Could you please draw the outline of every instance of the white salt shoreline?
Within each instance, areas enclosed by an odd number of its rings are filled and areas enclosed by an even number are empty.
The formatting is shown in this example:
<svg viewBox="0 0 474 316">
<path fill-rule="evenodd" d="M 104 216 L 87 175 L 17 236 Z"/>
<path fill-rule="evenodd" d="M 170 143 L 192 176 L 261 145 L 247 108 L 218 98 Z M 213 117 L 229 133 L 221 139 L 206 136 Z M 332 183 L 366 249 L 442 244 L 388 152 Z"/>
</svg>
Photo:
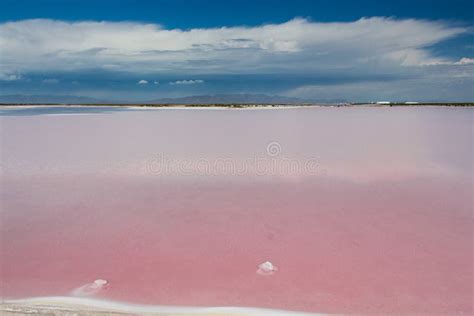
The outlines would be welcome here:
<svg viewBox="0 0 474 316">
<path fill-rule="evenodd" d="M 140 110 L 170 109 L 183 109 L 190 110 L 188 109 L 205 110 L 226 110 L 230 109 L 235 110 L 247 110 L 270 109 L 284 109 L 307 108 L 330 107 L 336 107 L 336 105 L 320 105 L 316 104 L 308 105 L 258 105 L 260 104 L 252 105 L 242 105 L 241 107 L 221 106 L 214 106 L 200 105 L 196 106 L 184 105 L 145 105 L 141 106 L 135 105 L 57 105 L 4 105 L 0 106 L 0 109 L 17 109 L 40 108 L 118 108 Z"/>
<path fill-rule="evenodd" d="M 69 297 L 36 297 L 31 298 L 12 300 L 2 300 L 0 307 L 0 312 L 4 315 L 31 314 L 40 314 L 47 313 L 51 315 L 75 314 L 84 315 L 98 315 L 114 313 L 123 314 L 179 315 L 250 315 L 255 316 L 278 315 L 294 315 L 298 316 L 313 315 L 324 315 L 322 314 L 306 313 L 272 309 L 245 307 L 188 307 L 132 304 L 120 302 L 87 298 Z"/>
</svg>

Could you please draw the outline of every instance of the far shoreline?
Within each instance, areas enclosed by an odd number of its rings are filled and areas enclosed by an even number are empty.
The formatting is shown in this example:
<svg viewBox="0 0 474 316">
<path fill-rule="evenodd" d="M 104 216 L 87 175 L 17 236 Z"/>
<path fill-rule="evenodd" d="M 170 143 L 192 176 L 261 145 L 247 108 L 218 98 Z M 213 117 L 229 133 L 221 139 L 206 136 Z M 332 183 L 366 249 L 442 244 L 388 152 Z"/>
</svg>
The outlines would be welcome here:
<svg viewBox="0 0 474 316">
<path fill-rule="evenodd" d="M 142 109 L 146 108 L 153 109 L 285 109 L 327 107 L 414 107 L 474 107 L 474 102 L 448 102 L 444 103 L 428 102 L 424 103 L 354 103 L 332 104 L 320 104 L 316 103 L 306 104 L 271 104 L 249 103 L 198 104 L 149 104 L 145 103 L 109 104 L 103 103 L 91 104 L 47 103 L 0 103 L 0 109 L 25 108 L 58 107 L 105 107 L 137 109 Z"/>
</svg>

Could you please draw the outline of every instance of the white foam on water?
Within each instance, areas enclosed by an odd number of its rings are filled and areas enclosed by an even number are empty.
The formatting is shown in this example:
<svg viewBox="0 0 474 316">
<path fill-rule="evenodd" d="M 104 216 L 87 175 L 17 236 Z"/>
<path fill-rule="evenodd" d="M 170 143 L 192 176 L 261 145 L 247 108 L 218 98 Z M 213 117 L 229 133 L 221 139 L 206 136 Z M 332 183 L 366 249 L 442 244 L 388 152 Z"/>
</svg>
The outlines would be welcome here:
<svg viewBox="0 0 474 316">
<path fill-rule="evenodd" d="M 13 300 L 3 300 L 4 304 L 10 304 L 18 307 L 33 308 L 37 305 L 42 308 L 51 309 L 59 308 L 77 311 L 90 311 L 96 309 L 104 310 L 112 312 L 133 313 L 159 313 L 180 315 L 210 315 L 214 314 L 225 315 L 250 315 L 254 316 L 287 315 L 303 316 L 310 315 L 316 316 L 325 314 L 315 313 L 308 313 L 282 310 L 247 307 L 191 307 L 148 305 L 139 305 L 120 302 L 93 299 L 89 298 L 69 297 L 37 297 L 32 298 Z"/>
</svg>

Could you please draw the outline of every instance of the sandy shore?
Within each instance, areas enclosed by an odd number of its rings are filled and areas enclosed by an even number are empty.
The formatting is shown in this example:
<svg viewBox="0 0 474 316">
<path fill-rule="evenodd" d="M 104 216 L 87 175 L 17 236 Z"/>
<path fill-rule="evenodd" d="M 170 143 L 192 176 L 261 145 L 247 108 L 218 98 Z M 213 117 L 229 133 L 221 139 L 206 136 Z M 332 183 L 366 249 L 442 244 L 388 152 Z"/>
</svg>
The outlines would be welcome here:
<svg viewBox="0 0 474 316">
<path fill-rule="evenodd" d="M 36 315 L 40 314 L 55 315 L 157 315 L 164 316 L 179 315 L 236 316 L 248 315 L 249 316 L 292 315 L 322 315 L 269 309 L 234 307 L 186 307 L 164 306 L 138 305 L 116 302 L 84 298 L 68 297 L 42 297 L 18 300 L 4 300 L 0 306 L 1 315 Z"/>
</svg>

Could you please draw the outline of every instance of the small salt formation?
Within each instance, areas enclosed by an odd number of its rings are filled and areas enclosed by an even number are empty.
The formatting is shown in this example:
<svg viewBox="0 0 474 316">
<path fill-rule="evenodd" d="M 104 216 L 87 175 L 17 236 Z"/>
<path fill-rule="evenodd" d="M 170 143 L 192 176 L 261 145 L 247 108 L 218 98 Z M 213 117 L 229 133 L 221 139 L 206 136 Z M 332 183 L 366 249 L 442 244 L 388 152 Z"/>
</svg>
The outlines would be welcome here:
<svg viewBox="0 0 474 316">
<path fill-rule="evenodd" d="M 270 261 L 266 261 L 258 265 L 257 273 L 261 275 L 271 275 L 275 273 L 278 269 L 277 267 L 273 265 Z"/>
<path fill-rule="evenodd" d="M 94 281 L 94 286 L 99 288 L 104 286 L 108 284 L 108 281 L 106 280 L 100 279 L 98 279 Z"/>
<path fill-rule="evenodd" d="M 109 282 L 107 280 L 101 279 L 96 279 L 94 282 L 88 283 L 79 287 L 74 290 L 73 290 L 72 294 L 75 296 L 83 296 L 81 297 L 88 296 L 92 296 L 96 294 L 107 287 Z"/>
</svg>

